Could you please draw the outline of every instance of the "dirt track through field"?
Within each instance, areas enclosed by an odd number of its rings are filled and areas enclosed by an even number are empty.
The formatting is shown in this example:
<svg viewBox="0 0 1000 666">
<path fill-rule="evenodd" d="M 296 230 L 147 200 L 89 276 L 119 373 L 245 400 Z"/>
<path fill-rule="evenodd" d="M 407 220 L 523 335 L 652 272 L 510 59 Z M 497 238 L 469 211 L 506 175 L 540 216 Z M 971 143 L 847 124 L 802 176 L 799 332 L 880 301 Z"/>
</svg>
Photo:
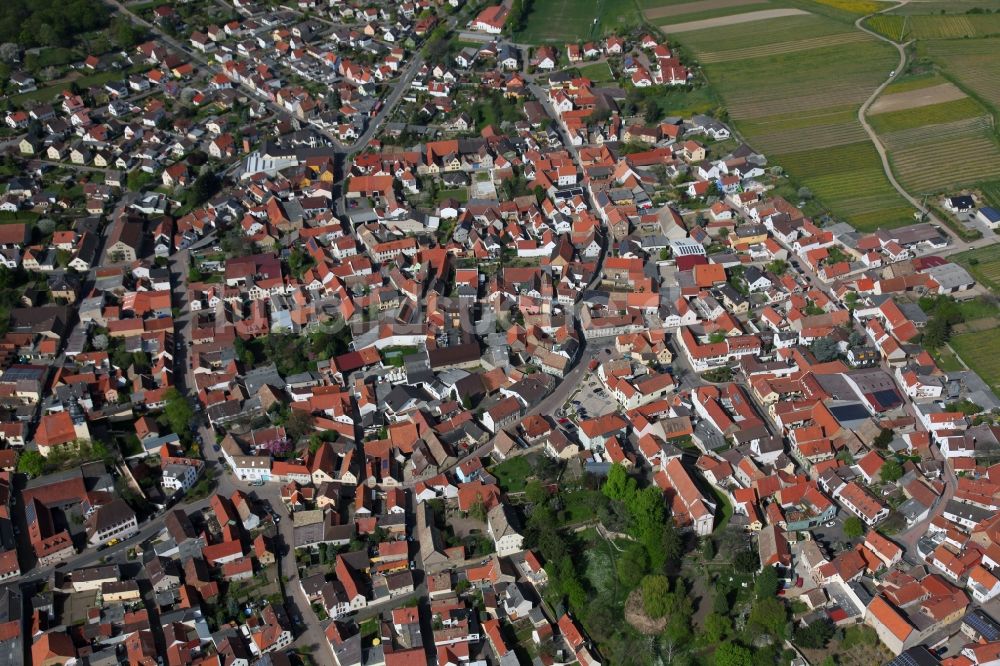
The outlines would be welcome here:
<svg viewBox="0 0 1000 666">
<path fill-rule="evenodd" d="M 925 106 L 959 100 L 966 97 L 965 93 L 949 82 L 928 87 L 886 95 L 877 99 L 870 109 L 869 114 L 877 114 L 917 108 Z"/>
<path fill-rule="evenodd" d="M 646 18 L 651 21 L 658 19 L 686 14 L 740 6 L 759 3 L 761 0 L 703 0 L 648 9 L 643 12 Z"/>
<path fill-rule="evenodd" d="M 766 10 L 693 21 L 671 25 L 661 25 L 659 29 L 668 34 L 694 31 L 704 29 L 715 28 L 769 19 L 810 14 L 800 9 L 787 8 Z"/>
</svg>

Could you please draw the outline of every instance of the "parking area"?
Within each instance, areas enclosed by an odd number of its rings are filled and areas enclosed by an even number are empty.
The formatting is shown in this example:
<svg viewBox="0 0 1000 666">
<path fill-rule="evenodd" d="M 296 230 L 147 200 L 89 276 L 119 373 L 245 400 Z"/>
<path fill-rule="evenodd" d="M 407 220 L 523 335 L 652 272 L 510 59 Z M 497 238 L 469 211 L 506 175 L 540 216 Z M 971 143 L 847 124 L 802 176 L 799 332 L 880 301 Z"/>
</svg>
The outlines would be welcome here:
<svg viewBox="0 0 1000 666">
<path fill-rule="evenodd" d="M 843 531 L 843 522 L 849 516 L 841 512 L 830 522 L 811 530 L 812 538 L 819 544 L 832 554 L 838 553 L 850 546 L 851 540 L 847 538 Z"/>
<path fill-rule="evenodd" d="M 602 416 L 618 409 L 618 403 L 601 382 L 595 372 L 588 372 L 585 378 L 572 393 L 567 401 L 557 412 L 557 417 L 570 419 L 575 421 Z"/>
</svg>

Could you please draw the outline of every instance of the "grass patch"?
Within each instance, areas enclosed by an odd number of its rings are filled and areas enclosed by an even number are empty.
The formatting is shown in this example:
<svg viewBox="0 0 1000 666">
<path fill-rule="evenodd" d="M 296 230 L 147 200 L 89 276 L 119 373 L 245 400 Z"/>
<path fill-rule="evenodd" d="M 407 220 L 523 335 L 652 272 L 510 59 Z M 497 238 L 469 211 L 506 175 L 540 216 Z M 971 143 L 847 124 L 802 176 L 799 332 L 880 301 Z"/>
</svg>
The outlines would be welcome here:
<svg viewBox="0 0 1000 666">
<path fill-rule="evenodd" d="M 598 62 L 579 67 L 580 76 L 587 78 L 596 83 L 602 83 L 615 81 L 615 78 L 611 70 L 610 65 L 606 62 Z"/>
<path fill-rule="evenodd" d="M 517 456 L 508 459 L 496 465 L 489 470 L 492 475 L 496 477 L 498 483 L 505 492 L 520 492 L 524 490 L 527 479 L 534 473 L 531 464 L 524 456 Z"/>
<path fill-rule="evenodd" d="M 712 533 L 718 533 L 726 529 L 733 514 L 733 507 L 726 495 L 714 486 L 710 487 L 717 500 L 716 523 Z"/>
<path fill-rule="evenodd" d="M 936 363 L 941 370 L 945 372 L 953 372 L 960 371 L 965 369 L 958 357 L 949 348 L 942 348 L 933 354 Z"/>
<path fill-rule="evenodd" d="M 456 188 L 452 189 L 442 190 L 438 192 L 437 201 L 440 202 L 449 199 L 454 199 L 462 204 L 468 200 L 468 188 Z"/>
</svg>

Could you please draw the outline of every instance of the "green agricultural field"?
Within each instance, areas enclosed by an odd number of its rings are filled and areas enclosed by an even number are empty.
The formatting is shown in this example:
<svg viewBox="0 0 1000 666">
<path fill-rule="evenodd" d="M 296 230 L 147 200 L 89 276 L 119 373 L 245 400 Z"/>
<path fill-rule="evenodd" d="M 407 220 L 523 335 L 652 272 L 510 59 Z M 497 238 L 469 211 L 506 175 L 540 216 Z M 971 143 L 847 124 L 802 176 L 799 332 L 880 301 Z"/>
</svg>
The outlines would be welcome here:
<svg viewBox="0 0 1000 666">
<path fill-rule="evenodd" d="M 922 89 L 931 87 L 947 83 L 947 80 L 935 72 L 923 72 L 925 73 L 903 75 L 897 78 L 894 82 L 890 84 L 883 90 L 882 97 L 892 94 Z"/>
<path fill-rule="evenodd" d="M 980 282 L 996 293 L 1000 295 L 1000 255 L 992 245 L 956 254 L 951 257 L 953 261 L 963 266 Z"/>
<path fill-rule="evenodd" d="M 873 145 L 867 141 L 829 148 L 819 148 L 774 156 L 771 161 L 782 166 L 799 181 L 811 189 L 815 196 L 834 212 L 864 230 L 900 226 L 912 222 L 912 209 L 890 185 L 883 172 Z"/>
<path fill-rule="evenodd" d="M 988 384 L 994 390 L 1000 388 L 1000 354 L 996 354 L 1000 346 L 1000 327 L 990 330 L 964 334 L 952 337 L 950 341 L 951 346 L 962 360 Z"/>
<path fill-rule="evenodd" d="M 680 41 L 700 54 L 720 50 L 741 47 L 745 48 L 845 33 L 851 30 L 849 26 L 820 17 L 809 15 L 799 15 L 762 20 L 754 22 L 749 30 L 747 24 L 725 26 L 686 33 L 677 36 Z"/>
<path fill-rule="evenodd" d="M 973 37 L 981 37 L 1000 33 L 1000 15 L 994 14 L 979 14 L 975 15 L 931 15 L 911 16 L 909 22 L 909 36 L 918 39 L 959 39 Z"/>
<path fill-rule="evenodd" d="M 530 13 L 524 22 L 525 29 L 516 35 L 517 41 L 532 44 L 548 43 L 559 44 L 573 43 L 599 38 L 606 34 L 624 33 L 642 23 L 634 0 L 534 0 Z"/>
<path fill-rule="evenodd" d="M 957 14 L 965 14 L 971 10 L 985 10 L 994 11 L 1000 9 L 1000 1 L 996 0 L 930 0 L 928 1 L 912 2 L 895 9 L 892 13 L 903 15 Z"/>
<path fill-rule="evenodd" d="M 897 177 L 910 192 L 917 196 L 927 193 L 945 193 L 949 190 L 972 185 L 981 181 L 1000 178 L 1000 151 L 994 135 L 991 120 L 986 114 L 947 123 L 922 125 L 908 129 L 884 133 L 880 132 L 880 136 L 889 153 L 892 166 Z M 928 155 L 936 156 L 935 160 L 927 160 Z"/>
<path fill-rule="evenodd" d="M 664 18 L 650 19 L 663 30 L 669 32 L 669 26 L 694 21 L 742 14 L 750 12 L 774 9 L 775 5 L 768 2 L 755 2 L 755 3 L 736 6 L 720 7 L 681 14 L 672 15 Z M 710 7 L 710 2 L 705 4 Z"/>
<path fill-rule="evenodd" d="M 910 28 L 909 21 L 909 17 L 900 16 L 891 14 L 880 14 L 865 19 L 864 24 L 867 28 L 889 39 L 899 42 L 904 41 Z"/>
<path fill-rule="evenodd" d="M 880 134 L 951 122 L 980 116 L 984 115 L 984 109 L 973 99 L 967 97 L 961 99 L 885 113 L 870 115 L 869 121 L 874 129 Z"/>
<path fill-rule="evenodd" d="M 1000 37 L 979 39 L 919 41 L 917 47 L 918 55 L 932 60 L 952 79 L 962 88 L 975 95 L 984 103 L 991 106 L 995 114 L 1000 106 L 1000 69 L 997 65 L 1000 60 Z"/>
<path fill-rule="evenodd" d="M 707 77 L 725 103 L 736 126 L 748 143 L 768 156 L 770 163 L 782 166 L 799 183 L 811 189 L 818 201 L 836 215 L 863 229 L 898 226 L 912 222 L 912 210 L 887 181 L 876 152 L 856 117 L 857 109 L 897 64 L 895 52 L 890 46 L 860 32 L 851 26 L 822 16 L 807 15 L 756 21 L 751 32 L 744 24 L 676 34 L 675 39 L 696 53 Z"/>
</svg>

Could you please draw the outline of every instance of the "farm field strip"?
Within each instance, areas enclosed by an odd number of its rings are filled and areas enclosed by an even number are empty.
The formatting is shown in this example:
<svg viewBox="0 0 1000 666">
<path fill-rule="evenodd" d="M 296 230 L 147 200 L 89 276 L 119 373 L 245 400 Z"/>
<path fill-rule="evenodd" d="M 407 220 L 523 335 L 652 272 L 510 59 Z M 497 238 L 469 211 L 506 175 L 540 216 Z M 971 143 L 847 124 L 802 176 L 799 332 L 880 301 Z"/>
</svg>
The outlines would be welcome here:
<svg viewBox="0 0 1000 666">
<path fill-rule="evenodd" d="M 755 142 L 768 145 L 772 151 L 779 153 L 793 152 L 811 147 L 829 147 L 860 142 L 867 140 L 867 135 L 857 122 L 840 124 L 820 125 L 792 130 L 787 130 L 771 133 L 762 133 L 755 136 Z"/>
<path fill-rule="evenodd" d="M 671 26 L 709 20 L 773 9 L 774 5 L 764 0 L 759 0 L 755 3 L 736 7 L 731 7 L 700 11 L 659 19 L 656 22 L 659 28 L 665 32 L 672 30 Z"/>
<path fill-rule="evenodd" d="M 818 110 L 813 113 L 802 113 L 798 112 L 774 114 L 767 116 L 756 117 L 751 120 L 744 120 L 741 124 L 744 130 L 752 134 L 776 132 L 780 130 L 793 130 L 822 125 L 829 125 L 854 122 L 856 118 L 854 107 L 844 107 L 842 108 L 831 108 Z"/>
<path fill-rule="evenodd" d="M 908 187 L 917 192 L 942 191 L 987 179 L 1000 177 L 1000 150 L 990 136 L 983 134 L 910 147 L 892 152 L 892 163 L 897 175 Z M 943 163 L 928 160 L 928 154 L 947 153 L 947 160 Z"/>
<path fill-rule="evenodd" d="M 907 91 L 897 92 L 887 94 L 883 93 L 868 110 L 869 115 L 874 115 L 896 111 L 907 110 L 964 99 L 967 95 L 951 82 L 943 82 L 936 85 L 912 89 Z"/>
<path fill-rule="evenodd" d="M 811 0 L 815 3 L 859 15 L 866 15 L 883 9 L 888 5 L 884 2 L 873 0 Z"/>
<path fill-rule="evenodd" d="M 801 39 L 844 33 L 850 31 L 849 26 L 813 15 L 804 14 L 788 17 L 769 19 L 755 23 L 751 32 L 744 26 L 734 26 L 718 27 L 707 30 L 685 34 L 682 41 L 700 54 L 718 49 L 719 44 L 737 44 L 748 47 L 789 41 L 789 34 Z"/>
<path fill-rule="evenodd" d="M 706 52 L 699 56 L 699 60 L 704 64 L 716 63 L 734 60 L 739 60 L 805 51 L 828 46 L 839 46 L 852 43 L 868 41 L 869 37 L 858 31 L 792 41 L 723 51 Z"/>
<path fill-rule="evenodd" d="M 974 99 L 963 97 L 956 100 L 914 108 L 869 115 L 869 120 L 876 132 L 880 133 L 886 133 L 943 124 L 948 124 L 982 116 L 985 111 Z"/>
<path fill-rule="evenodd" d="M 713 10 L 740 7 L 753 4 L 758 4 L 761 0 L 703 0 L 691 2 L 691 1 L 643 9 L 644 16 L 649 20 L 654 22 L 658 19 Z"/>
<path fill-rule="evenodd" d="M 793 8 L 776 8 L 730 15 L 661 26 L 663 30 L 669 34 L 703 30 L 712 28 L 736 25 L 769 19 L 799 15 L 809 15 L 805 11 Z"/>
<path fill-rule="evenodd" d="M 899 93 L 908 92 L 936 86 L 945 83 L 950 82 L 935 71 L 914 75 L 905 75 L 887 86 L 883 92 L 883 96 Z"/>
<path fill-rule="evenodd" d="M 955 39 L 984 36 L 1000 32 L 1000 15 L 989 14 L 958 16 L 951 15 L 921 16 L 912 16 L 909 21 L 909 37 L 920 39 Z"/>
<path fill-rule="evenodd" d="M 752 91 L 732 96 L 729 103 L 731 117 L 738 119 L 768 116 L 780 111 L 809 112 L 828 108 L 832 105 L 854 104 L 859 106 L 868 96 L 855 84 L 846 82 L 841 84 L 829 84 L 821 91 L 795 96 L 793 89 L 778 89 L 771 95 L 765 96 L 759 95 L 755 96 Z M 782 96 L 782 91 L 787 96 Z"/>
<path fill-rule="evenodd" d="M 989 8 L 994 9 L 998 8 L 996 0 L 937 0 L 923 1 L 912 2 L 894 9 L 891 13 L 902 15 L 936 15 L 942 12 L 946 14 L 964 14 L 972 9 L 981 8 Z"/>
<path fill-rule="evenodd" d="M 940 66 L 948 74 L 988 103 L 1000 108 L 1000 69 L 997 65 L 1000 60 L 1000 38 L 985 38 L 972 40 L 944 40 L 924 41 L 918 43 L 918 53 L 931 59 Z"/>
<path fill-rule="evenodd" d="M 931 132 L 926 126 L 886 133 L 879 136 L 888 149 L 892 150 L 930 143 L 955 140 L 967 136 L 987 133 L 991 126 L 989 118 L 982 116 L 952 122 L 934 125 Z"/>
</svg>

